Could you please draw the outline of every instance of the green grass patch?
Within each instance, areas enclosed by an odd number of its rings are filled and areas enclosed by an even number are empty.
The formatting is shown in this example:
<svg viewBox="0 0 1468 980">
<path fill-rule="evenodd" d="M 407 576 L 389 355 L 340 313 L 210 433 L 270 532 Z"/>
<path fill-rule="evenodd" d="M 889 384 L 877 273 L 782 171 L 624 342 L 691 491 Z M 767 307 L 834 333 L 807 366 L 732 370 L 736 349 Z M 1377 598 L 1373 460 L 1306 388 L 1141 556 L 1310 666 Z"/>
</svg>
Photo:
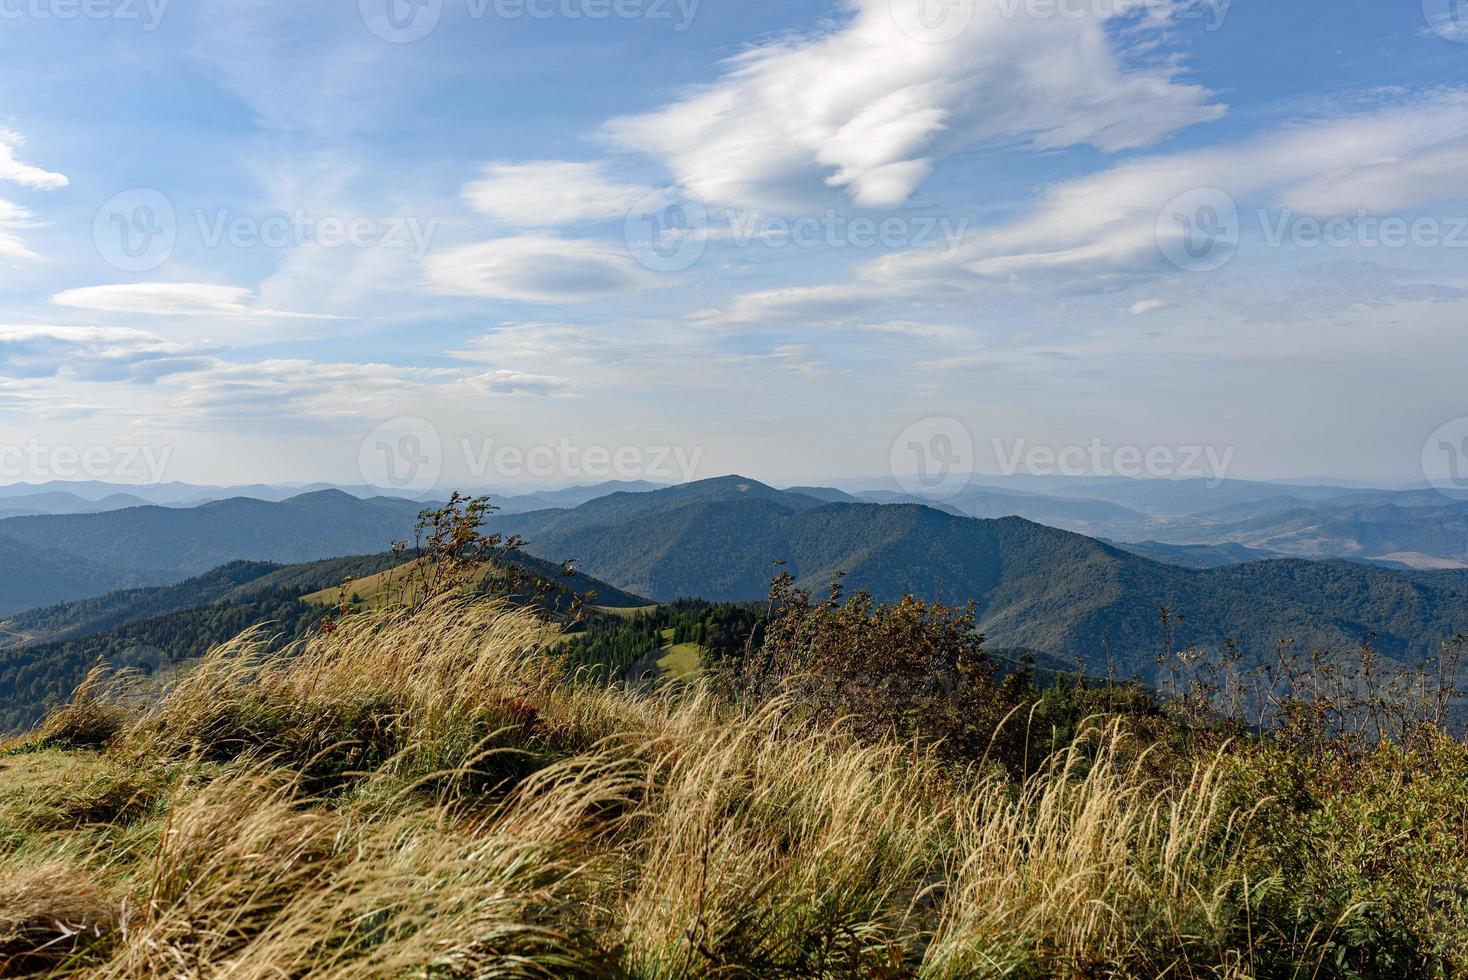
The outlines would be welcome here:
<svg viewBox="0 0 1468 980">
<path fill-rule="evenodd" d="M 698 676 L 701 670 L 703 651 L 699 645 L 694 643 L 683 643 L 670 646 L 657 662 L 664 675 L 682 680 L 691 679 Z"/>
</svg>

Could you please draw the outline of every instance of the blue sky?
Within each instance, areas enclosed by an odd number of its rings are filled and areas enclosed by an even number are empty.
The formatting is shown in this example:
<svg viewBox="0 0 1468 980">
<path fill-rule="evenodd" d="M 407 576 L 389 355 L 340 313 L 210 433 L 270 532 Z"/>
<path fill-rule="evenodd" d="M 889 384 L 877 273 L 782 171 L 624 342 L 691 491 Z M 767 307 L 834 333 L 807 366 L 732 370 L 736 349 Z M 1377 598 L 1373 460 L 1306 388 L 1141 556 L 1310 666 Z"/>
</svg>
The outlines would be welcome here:
<svg viewBox="0 0 1468 980">
<path fill-rule="evenodd" d="M 1420 480 L 1425 453 L 1468 412 L 1461 383 L 1468 333 L 1468 11 L 1455 1 L 1281 3 L 1264 0 L 878 0 L 758 4 L 695 0 L 0 0 L 0 438 L 0 480 L 65 478 L 91 450 L 89 475 L 215 482 L 370 480 L 405 445 L 428 464 L 416 481 L 478 486 L 594 477 L 746 474 L 778 482 L 887 473 L 911 434 L 957 433 L 960 464 L 993 473 L 1013 446 L 1211 447 L 1237 476 Z M 494 454 L 557 450 L 557 473 Z M 142 447 L 167 460 L 166 472 L 125 469 Z M 610 473 L 574 461 L 587 451 L 623 456 Z M 675 474 L 651 465 L 658 455 L 691 461 Z"/>
</svg>

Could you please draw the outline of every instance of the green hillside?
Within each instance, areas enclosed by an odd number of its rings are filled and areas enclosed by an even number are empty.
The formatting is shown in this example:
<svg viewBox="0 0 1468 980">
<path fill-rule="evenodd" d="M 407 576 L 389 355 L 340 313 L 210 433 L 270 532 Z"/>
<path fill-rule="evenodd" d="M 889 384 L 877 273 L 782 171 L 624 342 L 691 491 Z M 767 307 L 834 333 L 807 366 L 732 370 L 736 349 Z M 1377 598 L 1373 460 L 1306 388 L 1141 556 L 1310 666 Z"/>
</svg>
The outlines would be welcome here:
<svg viewBox="0 0 1468 980">
<path fill-rule="evenodd" d="M 35 723 L 43 713 L 70 693 L 94 665 L 104 661 L 114 668 L 138 668 L 151 671 L 196 658 L 252 627 L 264 626 L 272 650 L 297 639 L 327 614 L 344 582 L 367 583 L 403 561 L 402 555 L 384 553 L 324 560 L 292 566 L 237 562 L 174 585 L 117 592 L 86 600 L 29 611 L 0 623 L 0 731 L 15 731 Z M 550 586 L 538 601 L 560 609 L 562 595 L 571 594 L 610 607 L 645 608 L 648 601 L 579 573 L 566 574 L 560 567 L 529 555 L 503 554 L 496 560 Z M 352 593 L 368 586 L 353 584 Z"/>
<path fill-rule="evenodd" d="M 167 580 L 167 573 L 145 567 L 117 568 L 77 555 L 61 552 L 49 546 L 44 539 L 33 542 L 20 541 L 0 533 L 0 617 L 28 608 L 90 596 L 118 589 L 155 584 Z"/>
<path fill-rule="evenodd" d="M 0 521 L 0 534 L 56 555 L 66 555 L 117 569 L 173 571 L 182 579 L 237 560 L 295 563 L 385 550 L 395 540 L 408 538 L 423 504 L 394 498 L 359 499 L 338 490 L 301 495 L 278 503 L 248 498 L 234 498 L 190 508 L 139 507 L 105 513 L 14 518 Z"/>
<path fill-rule="evenodd" d="M 1432 655 L 1441 642 L 1468 628 L 1468 578 L 1455 572 L 1413 573 L 1344 562 L 1271 561 L 1198 569 L 1159 563 L 1085 537 L 1017 519 L 977 520 L 914 505 L 825 504 L 805 494 L 785 494 L 741 478 L 728 478 L 619 500 L 614 496 L 571 511 L 496 518 L 495 529 L 527 536 L 529 551 L 555 561 L 577 558 L 587 573 L 661 601 L 693 596 L 721 602 L 757 599 L 764 594 L 776 560 L 803 585 L 820 591 L 841 571 L 849 585 L 890 601 L 905 594 L 979 604 L 981 627 L 994 645 L 1031 649 L 1100 669 L 1110 655 L 1128 671 L 1148 678 L 1165 639 L 1158 617 L 1162 605 L 1182 616 L 1173 643 L 1217 647 L 1237 639 L 1252 656 L 1268 654 L 1281 639 L 1341 649 L 1354 647 L 1370 634 L 1382 653 L 1408 661 Z"/>
</svg>

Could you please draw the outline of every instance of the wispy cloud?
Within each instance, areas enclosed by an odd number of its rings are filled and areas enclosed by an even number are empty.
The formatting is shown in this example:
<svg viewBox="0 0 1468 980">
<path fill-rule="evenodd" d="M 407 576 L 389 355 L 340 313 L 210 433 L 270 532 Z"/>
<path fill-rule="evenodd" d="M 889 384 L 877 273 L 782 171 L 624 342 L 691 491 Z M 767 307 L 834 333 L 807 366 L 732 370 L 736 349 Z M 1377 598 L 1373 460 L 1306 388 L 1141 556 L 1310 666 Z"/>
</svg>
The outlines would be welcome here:
<svg viewBox="0 0 1468 980">
<path fill-rule="evenodd" d="M 907 200 L 941 159 L 968 146 L 1026 144 L 1044 150 L 1085 144 L 1109 152 L 1148 146 L 1188 126 L 1220 118 L 1224 110 L 1204 87 L 1179 81 L 1177 67 L 1128 65 L 1125 49 L 1108 29 L 1107 16 L 1028 17 L 1022 4 L 981 3 L 952 6 L 974 17 L 956 36 L 939 43 L 903 30 L 902 23 L 919 24 L 924 0 L 853 0 L 850 20 L 833 29 L 758 45 L 731 59 L 723 77 L 654 112 L 615 119 L 603 132 L 615 144 L 663 158 L 685 188 L 716 204 L 800 210 L 829 188 L 842 189 L 859 205 L 890 208 Z"/>
<path fill-rule="evenodd" d="M 61 375 L 87 381 L 116 381 L 151 383 L 166 376 L 204 369 L 212 360 L 212 351 L 193 346 L 169 341 L 147 332 L 129 328 L 77 327 L 41 325 L 0 325 L 0 376 L 16 379 L 52 378 Z"/>
<path fill-rule="evenodd" d="M 597 162 L 537 161 L 519 164 L 499 163 L 487 165 L 482 178 L 463 188 L 464 200 L 477 211 L 514 226 L 532 228 L 611 219 L 621 220 L 642 199 L 656 192 L 653 187 L 638 184 L 618 182 L 607 175 L 605 164 Z"/>
<path fill-rule="evenodd" d="M 432 289 L 442 294 L 528 302 L 539 304 L 573 303 L 633 293 L 652 284 L 652 278 L 636 265 L 624 247 L 608 242 L 559 238 L 545 235 L 524 235 L 465 245 L 429 258 L 423 265 Z"/>
<path fill-rule="evenodd" d="M 699 322 L 709 325 L 786 322 L 817 317 L 839 324 L 901 311 L 910 305 L 973 307 L 971 296 L 1061 292 L 1072 294 L 1123 289 L 1182 274 L 1163 253 L 1166 236 L 1184 233 L 1163 220 L 1170 201 L 1194 191 L 1221 191 L 1238 206 L 1242 220 L 1257 217 L 1257 209 L 1286 208 L 1302 214 L 1355 220 L 1359 215 L 1468 202 L 1468 91 L 1440 92 L 1368 113 L 1299 122 L 1234 144 L 1133 160 L 1088 176 L 1061 181 L 1041 190 L 1030 213 L 1016 220 L 970 231 L 958 250 L 913 249 L 881 256 L 856 267 L 854 281 L 757 291 L 734 296 L 721 308 L 699 314 Z M 1144 296 L 1134 314 L 1161 309 Z"/>
<path fill-rule="evenodd" d="M 40 190 L 54 190 L 68 186 L 69 180 L 65 175 L 48 171 L 20 160 L 16 156 L 16 152 L 23 140 L 20 134 L 8 130 L 0 129 L 0 180 L 8 181 L 28 188 Z"/>
<path fill-rule="evenodd" d="M 194 283 L 135 283 L 76 288 L 56 294 L 52 300 L 57 305 L 88 310 L 161 316 L 255 317 L 281 319 L 337 319 L 331 315 L 272 310 L 249 305 L 245 301 L 251 298 L 252 292 L 246 288 Z"/>
<path fill-rule="evenodd" d="M 34 190 L 55 190 L 68 186 L 69 180 L 65 175 L 49 171 L 18 159 L 16 153 L 23 140 L 21 135 L 10 130 L 0 129 L 0 180 Z M 29 209 L 0 197 L 0 257 L 23 258 L 34 258 L 35 254 L 23 241 L 18 233 L 40 226 Z"/>
</svg>

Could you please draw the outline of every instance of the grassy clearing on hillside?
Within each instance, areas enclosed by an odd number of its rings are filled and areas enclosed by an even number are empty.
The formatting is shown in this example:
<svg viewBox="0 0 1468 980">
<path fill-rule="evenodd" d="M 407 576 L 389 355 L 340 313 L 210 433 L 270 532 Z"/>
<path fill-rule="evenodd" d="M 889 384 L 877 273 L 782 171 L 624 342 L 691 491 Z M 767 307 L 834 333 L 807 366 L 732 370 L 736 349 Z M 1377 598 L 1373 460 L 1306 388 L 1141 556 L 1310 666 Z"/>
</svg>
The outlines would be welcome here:
<svg viewBox="0 0 1468 980">
<path fill-rule="evenodd" d="M 566 682 L 553 631 L 528 612 L 494 604 L 439 601 L 415 612 L 383 610 L 347 618 L 291 660 L 262 657 L 250 636 L 210 654 L 152 706 L 123 707 L 95 680 L 35 735 L 0 753 L 0 974 L 105 977 L 550 977 L 1391 976 L 1460 974 L 1468 964 L 1468 754 L 1446 740 L 1408 753 L 1387 747 L 1366 758 L 1309 757 L 1268 742 L 1243 741 L 1189 752 L 1144 742 L 1121 720 L 1098 719 L 1021 781 L 981 759 L 960 768 L 919 743 L 855 737 L 844 724 L 815 724 L 801 705 L 780 697 L 739 708 L 697 681 L 653 694 Z"/>
<path fill-rule="evenodd" d="M 656 663 L 665 676 L 681 680 L 689 680 L 699 675 L 704 654 L 701 647 L 694 643 L 670 644 Z"/>
<path fill-rule="evenodd" d="M 598 605 L 593 607 L 595 611 L 629 619 L 638 614 L 649 614 L 660 608 L 656 605 L 651 605 L 639 607 L 609 607 Z"/>
</svg>

